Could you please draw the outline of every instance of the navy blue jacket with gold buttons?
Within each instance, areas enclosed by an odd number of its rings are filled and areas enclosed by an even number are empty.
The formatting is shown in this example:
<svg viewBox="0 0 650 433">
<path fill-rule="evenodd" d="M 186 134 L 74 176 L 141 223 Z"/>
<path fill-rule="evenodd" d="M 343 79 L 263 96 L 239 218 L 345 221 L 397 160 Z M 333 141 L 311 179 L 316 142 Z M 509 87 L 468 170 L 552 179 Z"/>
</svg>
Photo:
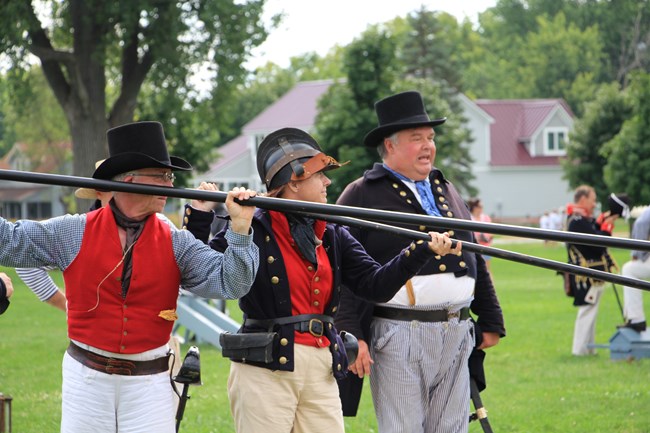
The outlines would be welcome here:
<svg viewBox="0 0 650 433">
<path fill-rule="evenodd" d="M 324 310 L 325 315 L 335 316 L 338 308 L 342 284 L 353 288 L 356 296 L 377 302 L 385 302 L 392 298 L 405 282 L 419 271 L 429 260 L 433 260 L 434 254 L 423 241 L 408 244 L 396 251 L 384 267 L 369 256 L 361 245 L 349 232 L 347 228 L 333 224 L 328 224 L 322 240 L 330 262 L 333 274 L 333 285 L 332 296 Z M 260 264 L 255 281 L 248 294 L 239 300 L 240 307 L 244 313 L 244 318 L 263 320 L 292 316 L 291 298 L 287 275 L 291 270 L 286 268 L 272 229 L 270 215 L 267 210 L 257 209 L 252 223 L 254 243 L 258 246 L 260 254 Z M 250 363 L 258 366 L 275 370 L 294 371 L 293 347 L 294 343 L 294 331 L 292 325 L 282 325 L 273 329 L 280 334 L 273 351 L 273 360 L 270 364 Z M 211 213 L 187 209 L 183 226 L 194 233 L 197 238 L 205 240 L 207 233 L 206 226 L 211 220 Z M 224 237 L 225 232 L 222 232 L 209 242 L 211 247 L 223 252 L 228 245 Z M 239 332 L 259 332 L 267 330 L 243 327 Z M 336 341 L 333 334 L 328 334 L 330 342 Z M 333 365 L 335 372 L 338 365 Z M 335 328 L 328 332 L 336 332 Z"/>
<path fill-rule="evenodd" d="M 492 281 L 483 258 L 479 254 L 463 251 L 461 256 L 449 255 L 432 259 L 420 270 L 419 275 L 427 275 L 439 273 L 453 273 L 458 276 L 467 275 L 476 279 L 474 298 L 470 307 L 476 318 L 477 328 L 477 342 L 480 337 L 480 332 L 490 332 L 505 336 L 505 330 L 502 312 Z M 382 163 L 376 163 L 371 170 L 366 171 L 362 177 L 349 184 L 340 197 L 336 204 L 403 212 L 413 214 L 426 214 L 415 195 L 404 183 L 383 167 Z M 340 311 L 335 320 L 337 328 L 351 333 L 361 339 L 368 340 L 370 325 L 373 315 L 374 304 L 358 298 L 345 289 L 341 301 Z M 440 170 L 434 168 L 429 176 L 436 204 L 443 217 L 451 218 L 472 219 L 465 202 L 452 184 L 447 181 Z M 378 262 L 383 263 L 408 243 L 404 238 L 374 231 L 350 228 L 350 232 Z M 362 379 L 351 375 L 344 382 L 340 382 L 344 414 L 348 416 L 355 415 L 362 388 Z M 453 238 L 463 241 L 474 241 L 474 233 L 456 230 L 450 232 Z M 419 230 L 428 232 L 435 229 L 420 225 Z"/>
</svg>

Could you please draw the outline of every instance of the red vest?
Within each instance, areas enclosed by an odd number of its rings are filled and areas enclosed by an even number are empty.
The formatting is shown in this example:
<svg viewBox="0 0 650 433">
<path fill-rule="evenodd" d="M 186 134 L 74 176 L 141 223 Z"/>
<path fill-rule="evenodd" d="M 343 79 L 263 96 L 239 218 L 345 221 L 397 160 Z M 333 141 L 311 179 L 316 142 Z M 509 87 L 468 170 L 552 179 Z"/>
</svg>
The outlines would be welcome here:
<svg viewBox="0 0 650 433">
<path fill-rule="evenodd" d="M 164 345 L 169 339 L 174 321 L 158 316 L 163 311 L 175 312 L 180 281 L 180 272 L 173 253 L 170 227 L 154 215 L 149 217 L 141 234 L 132 249 L 133 268 L 130 285 L 126 298 L 122 298 L 121 279 L 123 268 L 123 255 L 116 223 L 112 211 L 107 207 L 87 214 L 87 221 L 79 254 L 63 273 L 66 288 L 68 327 L 68 334 L 70 338 L 110 352 L 131 354 L 143 352 Z"/>
</svg>

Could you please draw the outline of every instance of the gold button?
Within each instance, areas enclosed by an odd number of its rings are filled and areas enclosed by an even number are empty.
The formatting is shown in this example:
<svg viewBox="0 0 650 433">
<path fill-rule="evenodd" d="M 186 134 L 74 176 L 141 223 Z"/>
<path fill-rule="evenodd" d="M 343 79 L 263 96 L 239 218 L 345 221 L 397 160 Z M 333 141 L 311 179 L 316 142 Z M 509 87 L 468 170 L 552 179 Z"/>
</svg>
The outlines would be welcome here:
<svg viewBox="0 0 650 433">
<path fill-rule="evenodd" d="M 189 207 L 187 207 L 185 213 L 187 214 L 185 215 L 190 215 L 191 213 L 191 208 Z"/>
<path fill-rule="evenodd" d="M 184 220 L 183 221 L 185 225 L 187 224 L 189 220 L 188 217 L 184 217 Z"/>
<path fill-rule="evenodd" d="M 440 260 L 442 256 L 441 255 L 437 255 L 433 257 L 437 260 Z"/>
<path fill-rule="evenodd" d="M 270 236 L 267 235 L 265 238 L 265 242 L 270 242 Z"/>
<path fill-rule="evenodd" d="M 319 289 L 315 289 L 314 292 L 315 296 L 316 295 L 320 294 L 320 290 Z"/>
<path fill-rule="evenodd" d="M 288 361 L 289 360 L 285 357 L 283 356 L 279 358 L 279 363 L 283 365 L 287 363 Z"/>
<path fill-rule="evenodd" d="M 452 230 L 451 230 L 447 233 L 449 233 L 449 236 L 454 236 L 455 234 L 456 233 Z"/>
<path fill-rule="evenodd" d="M 450 208 L 449 207 L 447 204 L 443 204 L 442 207 L 445 211 L 446 210 Z"/>
<path fill-rule="evenodd" d="M 126 348 L 126 346 L 122 345 L 121 344 L 121 349 L 124 351 Z"/>
<path fill-rule="evenodd" d="M 408 199 L 406 200 L 408 204 L 412 204 L 412 203 L 411 199 Z"/>
<path fill-rule="evenodd" d="M 313 304 L 314 306 L 318 306 L 320 305 L 319 301 L 314 301 Z"/>
<path fill-rule="evenodd" d="M 445 202 L 445 197 L 441 196 L 437 199 L 442 203 L 443 202 Z"/>
<path fill-rule="evenodd" d="M 332 312 L 336 312 L 337 311 L 337 307 L 336 306 L 332 308 Z"/>
<path fill-rule="evenodd" d="M 420 231 L 424 231 L 426 230 L 426 226 L 422 225 L 420 225 L 419 228 Z"/>
<path fill-rule="evenodd" d="M 274 275 L 271 279 L 272 284 L 278 284 L 279 282 L 279 277 L 275 276 Z"/>
<path fill-rule="evenodd" d="M 442 191 L 443 191 L 441 187 L 438 187 L 436 188 L 437 192 L 442 193 Z"/>
<path fill-rule="evenodd" d="M 441 264 L 439 267 L 439 269 L 442 273 L 443 272 L 446 270 L 446 266 L 445 264 Z"/>
<path fill-rule="evenodd" d="M 308 271 L 313 271 L 313 266 L 309 265 L 307 268 Z"/>
<path fill-rule="evenodd" d="M 125 322 L 127 322 L 128 320 L 125 316 L 123 320 Z"/>
<path fill-rule="evenodd" d="M 401 196 L 403 197 L 407 195 L 408 194 L 404 191 L 400 191 L 399 195 L 400 193 L 400 197 Z"/>
<path fill-rule="evenodd" d="M 460 261 L 459 265 L 462 267 L 466 267 L 466 263 L 464 261 Z"/>
<path fill-rule="evenodd" d="M 453 212 L 449 211 L 448 211 L 446 215 L 449 217 L 453 217 Z"/>
<path fill-rule="evenodd" d="M 397 183 L 393 183 L 392 185 L 394 189 L 397 189 L 398 188 L 398 184 Z"/>
<path fill-rule="evenodd" d="M 267 261 L 270 264 L 274 263 L 275 259 L 273 256 L 268 256 Z"/>
<path fill-rule="evenodd" d="M 337 370 L 340 371 L 342 370 L 342 368 L 341 364 L 337 364 Z"/>
<path fill-rule="evenodd" d="M 409 247 L 411 251 L 415 250 L 416 246 L 414 243 L 411 243 Z"/>
<path fill-rule="evenodd" d="M 332 323 L 328 323 L 328 328 L 331 330 L 333 327 Z"/>
<path fill-rule="evenodd" d="M 404 254 L 405 254 L 406 257 L 409 257 L 410 255 L 410 250 L 406 250 Z"/>
<path fill-rule="evenodd" d="M 123 334 L 125 337 L 127 335 L 127 331 L 124 331 Z"/>
<path fill-rule="evenodd" d="M 288 340 L 287 338 L 283 338 L 280 340 L 280 344 L 283 346 L 287 346 L 288 344 Z"/>
<path fill-rule="evenodd" d="M 461 255 L 462 257 L 462 251 L 460 251 L 455 254 L 460 257 Z"/>
<path fill-rule="evenodd" d="M 434 182 L 434 184 L 439 185 L 440 183 L 441 182 L 437 179 L 435 179 Z"/>
<path fill-rule="evenodd" d="M 423 244 L 425 242 L 422 240 L 418 240 L 416 243 L 419 245 Z"/>
<path fill-rule="evenodd" d="M 337 351 L 338 349 L 338 344 L 335 344 L 334 346 L 334 350 Z"/>
<path fill-rule="evenodd" d="M 317 275 L 314 279 L 315 282 L 319 282 L 320 281 L 320 277 L 318 276 Z"/>
<path fill-rule="evenodd" d="M 124 304 L 123 307 L 123 309 L 127 309 L 128 305 L 127 307 L 127 304 Z"/>
</svg>

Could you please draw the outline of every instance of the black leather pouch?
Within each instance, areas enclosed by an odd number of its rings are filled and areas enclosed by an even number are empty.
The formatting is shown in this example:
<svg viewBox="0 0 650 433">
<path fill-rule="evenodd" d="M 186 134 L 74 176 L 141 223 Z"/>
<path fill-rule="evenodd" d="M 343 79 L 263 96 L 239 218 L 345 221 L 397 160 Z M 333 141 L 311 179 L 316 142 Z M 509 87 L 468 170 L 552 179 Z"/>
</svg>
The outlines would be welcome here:
<svg viewBox="0 0 650 433">
<path fill-rule="evenodd" d="M 274 332 L 268 333 L 241 333 L 233 334 L 226 332 L 220 335 L 220 342 L 222 349 L 222 356 L 227 357 L 233 360 L 245 362 L 249 361 L 253 362 L 270 363 L 273 359 L 273 349 L 275 340 L 278 338 L 278 334 Z"/>
</svg>

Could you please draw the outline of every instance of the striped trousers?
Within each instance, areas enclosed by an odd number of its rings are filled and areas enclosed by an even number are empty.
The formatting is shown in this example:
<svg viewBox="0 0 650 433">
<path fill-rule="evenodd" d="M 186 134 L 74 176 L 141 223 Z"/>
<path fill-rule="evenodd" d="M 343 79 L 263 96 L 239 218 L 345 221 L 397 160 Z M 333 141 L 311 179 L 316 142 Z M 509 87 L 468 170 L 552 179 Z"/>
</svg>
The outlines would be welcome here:
<svg viewBox="0 0 650 433">
<path fill-rule="evenodd" d="M 459 433 L 468 431 L 470 393 L 468 359 L 474 345 L 473 326 L 470 320 L 427 323 L 415 321 L 399 321 L 374 317 L 371 327 L 371 355 L 374 360 L 370 377 L 372 395 L 378 422 L 378 433 Z"/>
</svg>

